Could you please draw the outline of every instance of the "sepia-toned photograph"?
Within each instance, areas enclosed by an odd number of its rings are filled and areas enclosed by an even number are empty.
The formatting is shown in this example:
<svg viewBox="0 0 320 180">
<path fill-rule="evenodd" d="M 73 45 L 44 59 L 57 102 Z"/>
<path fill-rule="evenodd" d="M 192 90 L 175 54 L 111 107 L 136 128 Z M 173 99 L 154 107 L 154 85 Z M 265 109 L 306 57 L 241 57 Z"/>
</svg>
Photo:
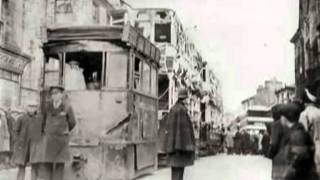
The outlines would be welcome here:
<svg viewBox="0 0 320 180">
<path fill-rule="evenodd" d="M 320 180 L 320 0 L 0 0 L 0 180 Z"/>
</svg>

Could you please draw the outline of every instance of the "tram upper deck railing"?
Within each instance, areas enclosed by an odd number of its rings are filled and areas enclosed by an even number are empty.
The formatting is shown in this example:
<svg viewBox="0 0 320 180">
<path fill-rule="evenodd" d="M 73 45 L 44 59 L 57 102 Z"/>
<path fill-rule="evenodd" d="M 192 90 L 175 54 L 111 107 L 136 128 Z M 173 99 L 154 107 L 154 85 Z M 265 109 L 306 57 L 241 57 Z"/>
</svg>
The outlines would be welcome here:
<svg viewBox="0 0 320 180">
<path fill-rule="evenodd" d="M 78 26 L 62 27 L 48 28 L 47 32 L 47 36 L 48 44 L 52 43 L 68 41 L 88 40 L 109 41 L 114 42 L 112 41 L 118 42 L 116 41 L 122 42 L 122 45 L 127 46 L 133 47 L 142 54 L 158 63 L 160 59 L 161 54 L 159 49 L 140 33 L 133 27 L 128 24 L 124 26 Z"/>
</svg>

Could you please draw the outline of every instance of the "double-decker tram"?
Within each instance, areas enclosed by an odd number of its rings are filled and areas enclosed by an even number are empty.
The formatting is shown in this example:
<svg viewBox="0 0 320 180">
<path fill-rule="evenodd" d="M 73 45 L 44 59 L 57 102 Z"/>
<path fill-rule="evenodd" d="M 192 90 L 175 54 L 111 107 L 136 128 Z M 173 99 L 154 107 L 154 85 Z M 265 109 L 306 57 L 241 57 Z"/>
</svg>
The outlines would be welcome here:
<svg viewBox="0 0 320 180">
<path fill-rule="evenodd" d="M 48 102 L 48 87 L 52 85 L 63 85 L 66 91 L 66 98 L 73 108 L 77 124 L 70 137 L 71 161 L 65 166 L 65 180 L 129 180 L 153 171 L 157 168 L 157 153 L 156 142 L 157 138 L 158 84 L 158 73 L 160 52 L 158 48 L 140 34 L 136 29 L 129 25 L 124 26 L 87 26 L 61 27 L 47 30 L 47 42 L 43 47 L 46 61 L 43 68 L 44 79 L 42 95 L 42 103 Z"/>
</svg>

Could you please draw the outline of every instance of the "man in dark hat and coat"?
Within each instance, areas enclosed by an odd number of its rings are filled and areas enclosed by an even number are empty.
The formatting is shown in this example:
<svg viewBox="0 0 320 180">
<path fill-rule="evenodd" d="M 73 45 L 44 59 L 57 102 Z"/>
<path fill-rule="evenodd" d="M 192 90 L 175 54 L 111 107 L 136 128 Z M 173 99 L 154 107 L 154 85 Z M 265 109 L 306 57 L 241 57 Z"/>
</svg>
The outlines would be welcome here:
<svg viewBox="0 0 320 180">
<path fill-rule="evenodd" d="M 73 110 L 69 103 L 65 100 L 63 92 L 64 92 L 64 88 L 60 86 L 52 86 L 50 89 L 51 101 L 47 104 L 43 113 L 44 118 L 43 125 L 43 140 L 42 144 L 43 150 L 43 154 L 41 166 L 41 175 L 44 180 L 62 180 L 64 173 L 64 164 L 70 159 L 69 144 L 69 136 L 71 130 L 75 127 L 76 123 L 74 115 Z"/>
<path fill-rule="evenodd" d="M 281 123 L 286 127 L 290 128 L 289 137 L 288 148 L 288 152 L 287 156 L 289 163 L 289 167 L 285 173 L 285 180 L 318 180 L 318 176 L 316 170 L 314 159 L 314 144 L 312 139 L 309 133 L 305 129 L 302 124 L 298 122 L 300 114 L 303 110 L 302 106 L 294 103 L 290 103 L 283 106 L 280 112 L 281 116 Z"/>
<path fill-rule="evenodd" d="M 280 111 L 283 105 L 284 104 L 279 104 L 272 107 L 272 114 L 274 121 L 271 126 L 271 130 L 270 145 L 267 156 L 268 158 L 272 159 L 272 179 L 275 180 L 282 180 L 284 177 L 284 173 L 283 173 L 288 166 L 288 162 L 286 156 L 287 145 L 289 140 L 289 128 L 285 126 L 282 125 L 280 119 Z"/>
<path fill-rule="evenodd" d="M 187 102 L 188 94 L 187 90 L 183 89 L 179 91 L 177 103 L 172 107 L 168 115 L 167 133 L 166 147 L 166 151 L 168 155 L 168 163 L 172 168 L 172 180 L 183 180 L 184 168 L 187 166 L 193 165 L 195 157 L 195 143 L 194 132 L 191 120 L 186 106 Z"/>
</svg>

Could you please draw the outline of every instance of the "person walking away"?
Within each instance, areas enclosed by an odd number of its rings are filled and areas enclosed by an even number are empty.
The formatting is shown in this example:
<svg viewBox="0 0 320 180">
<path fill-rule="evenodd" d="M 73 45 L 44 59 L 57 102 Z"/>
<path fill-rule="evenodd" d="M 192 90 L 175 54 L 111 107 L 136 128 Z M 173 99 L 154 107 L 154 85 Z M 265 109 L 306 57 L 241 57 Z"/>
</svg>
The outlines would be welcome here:
<svg viewBox="0 0 320 180">
<path fill-rule="evenodd" d="M 291 103 L 285 105 L 280 113 L 281 115 L 281 124 L 289 128 L 290 128 L 289 137 L 289 145 L 287 157 L 289 161 L 289 166 L 285 173 L 285 180 L 318 180 L 318 174 L 317 176 L 314 160 L 314 144 L 312 139 L 309 133 L 305 129 L 302 124 L 298 122 L 299 118 L 302 108 L 297 104 Z"/>
<path fill-rule="evenodd" d="M 306 89 L 303 95 L 303 101 L 305 105 L 305 110 L 301 113 L 300 117 L 299 122 L 304 126 L 305 130 L 309 132 L 315 144 L 315 161 L 317 169 L 317 172 L 320 173 L 320 110 L 316 103 L 317 99 L 308 89 Z"/>
<path fill-rule="evenodd" d="M 234 143 L 235 153 L 238 155 L 242 154 L 241 153 L 241 136 L 240 129 L 241 128 L 237 127 L 237 130 L 234 137 Z"/>
<path fill-rule="evenodd" d="M 285 155 L 288 148 L 289 134 L 289 128 L 285 126 L 282 125 L 280 119 L 280 111 L 283 105 L 284 104 L 279 104 L 272 107 L 272 114 L 274 121 L 271 126 L 271 134 L 270 145 L 267 156 L 268 158 L 272 159 L 272 179 L 275 180 L 283 180 L 284 178 L 284 173 L 283 173 L 288 166 L 288 162 L 286 157 L 285 159 Z"/>
<path fill-rule="evenodd" d="M 35 147 L 36 142 L 36 138 L 40 139 L 41 135 L 41 119 L 36 112 L 38 107 L 37 102 L 32 101 L 28 103 L 25 114 L 18 118 L 13 128 L 14 130 L 14 148 L 12 158 L 13 163 L 17 165 L 18 169 L 17 180 L 25 180 L 25 169 L 31 158 L 31 153 L 34 153 L 38 147 Z M 31 163 L 31 180 L 37 180 L 38 176 L 38 168 L 37 164 Z"/>
<path fill-rule="evenodd" d="M 233 153 L 233 149 L 234 145 L 233 135 L 229 127 L 228 126 L 226 135 L 225 139 L 227 151 L 227 154 L 231 154 Z"/>
<path fill-rule="evenodd" d="M 193 165 L 195 157 L 195 142 L 193 126 L 188 113 L 187 107 L 187 103 L 188 93 L 186 89 L 181 89 L 178 94 L 178 100 L 174 106 L 171 109 L 168 115 L 168 123 L 167 128 L 168 132 L 166 143 L 166 151 L 168 155 L 168 164 L 171 168 L 172 180 L 183 180 L 184 168 L 187 166 Z"/>
<path fill-rule="evenodd" d="M 41 166 L 40 173 L 41 177 L 45 180 L 62 180 L 64 173 L 64 166 L 66 162 L 70 159 L 69 144 L 69 136 L 71 130 L 75 127 L 76 123 L 72 107 L 66 99 L 64 95 L 64 88 L 60 86 L 51 86 L 50 89 L 51 101 L 48 103 L 43 112 L 44 120 L 42 125 L 43 129 L 43 144 L 42 142 L 43 153 L 41 161 Z"/>
</svg>

